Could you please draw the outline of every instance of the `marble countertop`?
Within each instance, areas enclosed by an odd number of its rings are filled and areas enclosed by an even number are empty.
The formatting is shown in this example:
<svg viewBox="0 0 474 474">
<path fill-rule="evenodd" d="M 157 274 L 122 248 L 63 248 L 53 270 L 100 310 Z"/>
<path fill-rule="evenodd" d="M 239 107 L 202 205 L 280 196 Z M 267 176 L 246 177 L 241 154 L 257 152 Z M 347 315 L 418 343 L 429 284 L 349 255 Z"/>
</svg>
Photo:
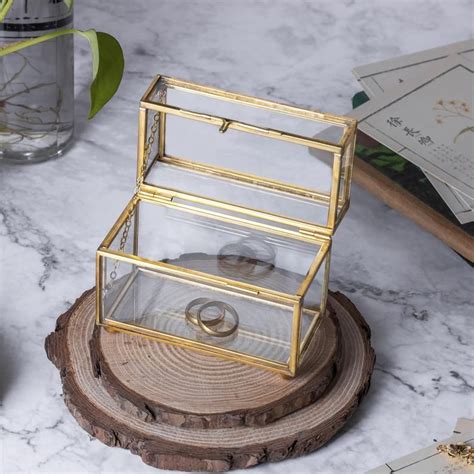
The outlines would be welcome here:
<svg viewBox="0 0 474 474">
<path fill-rule="evenodd" d="M 26 167 L 0 166 L 0 319 L 2 326 L 0 345 L 0 472 L 146 473 L 155 471 L 126 450 L 109 448 L 90 438 L 76 423 L 63 403 L 58 372 L 47 359 L 43 347 L 45 336 L 54 329 L 56 317 L 68 308 L 84 290 L 94 285 L 95 249 L 133 192 L 138 99 L 156 72 L 254 95 L 341 114 L 349 110 L 351 96 L 359 89 L 351 73 L 353 66 L 473 37 L 471 0 L 410 2 L 373 1 L 232 0 L 156 1 L 146 0 L 102 2 L 82 0 L 76 4 L 76 27 L 103 29 L 117 36 L 124 46 L 127 62 L 123 84 L 114 100 L 92 122 L 85 122 L 88 105 L 89 54 L 86 43 L 76 39 L 77 121 L 75 145 L 62 160 Z M 252 472 L 359 473 L 448 436 L 458 417 L 473 417 L 474 372 L 472 362 L 474 284 L 473 269 L 441 242 L 355 185 L 351 208 L 336 236 L 332 262 L 331 287 L 346 293 L 364 314 L 372 329 L 377 361 L 370 393 L 339 436 L 317 452 L 302 458 L 255 468 Z"/>
</svg>

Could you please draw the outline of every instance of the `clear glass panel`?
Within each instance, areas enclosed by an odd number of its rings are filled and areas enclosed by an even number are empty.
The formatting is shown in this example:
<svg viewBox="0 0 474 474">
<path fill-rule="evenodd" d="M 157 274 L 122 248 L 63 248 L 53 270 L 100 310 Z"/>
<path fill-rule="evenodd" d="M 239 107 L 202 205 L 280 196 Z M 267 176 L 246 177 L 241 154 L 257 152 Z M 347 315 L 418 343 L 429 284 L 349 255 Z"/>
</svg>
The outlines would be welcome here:
<svg viewBox="0 0 474 474">
<path fill-rule="evenodd" d="M 345 188 L 350 186 L 350 181 L 347 180 L 349 170 L 353 159 L 353 149 L 351 144 L 349 139 L 343 154 L 341 157 L 341 161 L 339 181 L 339 193 L 337 211 L 337 216 L 338 216 L 344 205 L 347 199 L 346 191 L 350 190 Z M 339 136 L 339 131 L 337 127 L 331 126 L 322 131 L 315 136 L 315 138 L 331 142 L 335 141 Z M 309 153 L 316 157 L 320 157 L 312 148 Z"/>
<path fill-rule="evenodd" d="M 158 331 L 173 336 L 178 336 L 270 360 L 287 363 L 290 353 L 290 342 L 293 307 L 269 303 L 256 298 L 238 295 L 211 286 L 199 285 L 168 275 L 136 267 L 124 262 L 120 262 L 120 277 L 110 285 L 110 277 L 103 293 L 107 319 Z M 219 323 L 212 326 L 213 330 L 219 333 L 235 329 L 233 333 L 223 337 L 208 334 L 197 324 L 185 318 L 187 309 L 195 319 L 197 310 L 201 310 L 201 317 L 203 321 L 216 320 L 221 314 L 221 308 L 214 306 L 202 309 L 202 303 L 190 308 L 189 305 L 195 300 L 204 298 L 213 302 L 222 302 L 226 304 L 224 317 Z M 115 268 L 114 258 L 107 258 L 107 268 Z M 237 314 L 238 322 L 231 313 Z"/>
<path fill-rule="evenodd" d="M 299 145 L 233 130 L 229 130 L 223 134 L 219 133 L 216 126 L 179 117 L 168 115 L 166 121 L 165 153 L 168 158 L 165 163 L 157 161 L 146 178 L 146 183 L 153 185 L 194 194 L 304 221 L 323 226 L 327 225 L 327 211 L 332 175 L 333 153 L 313 149 L 311 154 L 306 146 Z M 303 189 L 297 194 L 287 192 L 287 185 Z M 265 187 L 255 185 L 261 181 L 260 177 L 272 181 Z M 202 165 L 219 168 L 224 168 L 224 171 L 203 169 Z M 202 166 L 195 167 L 189 161 L 197 163 Z M 155 150 L 150 156 L 156 156 Z M 273 181 L 280 183 L 275 185 Z"/>
<path fill-rule="evenodd" d="M 258 224 L 269 225 L 275 225 L 275 221 L 271 219 L 272 215 L 263 213 L 264 214 L 255 215 L 245 214 L 245 212 L 237 209 L 231 209 L 233 210 L 216 208 L 215 205 L 205 204 L 198 202 L 189 201 L 184 198 L 174 197 L 172 202 L 177 203 L 185 204 L 187 208 L 193 208 L 197 211 L 203 211 L 201 210 L 209 211 L 212 213 L 219 213 L 224 217 L 231 217 L 244 220 Z M 283 223 L 279 222 L 278 229 L 291 231 L 298 234 L 299 225 L 292 223 Z M 275 219 L 279 219 L 276 216 Z"/>
<path fill-rule="evenodd" d="M 314 257 L 322 245 L 281 236 L 208 217 L 197 215 L 191 212 L 141 200 L 135 212 L 139 221 L 137 245 L 133 245 L 135 230 L 132 219 L 128 235 L 124 238 L 125 225 L 120 229 L 111 246 L 112 249 L 134 254 L 150 260 L 160 261 L 264 288 L 289 294 L 295 294 L 305 276 Z"/>
<path fill-rule="evenodd" d="M 131 277 L 136 271 L 136 266 L 116 260 L 104 257 L 101 257 L 102 261 L 103 274 L 102 301 L 102 311 L 101 318 L 102 322 L 113 310 L 121 296 L 120 295 L 126 291 L 131 281 Z"/>
<path fill-rule="evenodd" d="M 338 206 L 337 207 L 337 217 L 341 211 L 343 207 L 345 200 L 345 187 L 347 179 L 346 178 L 348 169 L 347 152 L 341 156 L 341 172 L 339 178 Z"/>
<path fill-rule="evenodd" d="M 300 350 L 303 349 L 302 345 L 305 341 L 312 328 L 317 324 L 321 309 L 321 304 L 325 299 L 325 292 L 326 290 L 324 284 L 326 272 L 329 270 L 327 262 L 329 253 L 327 254 L 323 260 L 315 276 L 304 297 L 304 301 L 301 319 L 300 342 Z"/>
<path fill-rule="evenodd" d="M 328 210 L 327 203 L 318 201 L 300 196 L 296 196 L 266 188 L 258 188 L 252 185 L 215 176 L 196 172 L 161 162 L 156 162 L 146 179 L 146 183 L 173 190 L 178 190 L 247 208 L 254 209 L 323 226 L 327 224 Z"/>
<path fill-rule="evenodd" d="M 167 115 L 166 120 L 166 130 L 165 153 L 170 156 L 260 177 L 329 194 L 331 182 L 333 154 L 325 151 L 314 149 L 311 155 L 307 146 L 293 143 L 236 130 L 229 129 L 224 133 L 220 133 L 216 125 L 197 121 L 182 117 Z"/>
<path fill-rule="evenodd" d="M 342 207 L 349 198 L 350 190 L 350 179 L 348 178 L 348 174 L 352 165 L 353 157 L 353 145 L 351 140 L 347 145 L 341 158 L 341 169 L 339 187 L 339 197 L 338 214 Z"/>
<path fill-rule="evenodd" d="M 152 168 L 153 163 L 155 159 L 159 154 L 160 140 L 159 127 L 160 129 L 160 119 L 161 121 L 160 113 L 152 110 L 146 109 L 145 114 L 146 114 L 145 143 L 144 158 L 146 161 L 146 168 L 145 173 Z"/>
</svg>

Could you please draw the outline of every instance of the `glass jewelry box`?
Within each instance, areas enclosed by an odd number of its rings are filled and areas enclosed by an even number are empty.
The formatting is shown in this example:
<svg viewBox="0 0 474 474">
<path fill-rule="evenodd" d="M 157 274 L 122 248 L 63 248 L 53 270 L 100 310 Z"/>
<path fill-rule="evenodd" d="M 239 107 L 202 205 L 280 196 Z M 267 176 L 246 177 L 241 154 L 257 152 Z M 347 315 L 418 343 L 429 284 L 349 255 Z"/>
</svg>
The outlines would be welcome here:
<svg viewBox="0 0 474 474">
<path fill-rule="evenodd" d="M 224 91 L 158 75 L 140 101 L 136 192 L 97 250 L 97 323 L 111 329 L 133 333 L 294 376 L 307 348 L 325 313 L 332 236 L 348 207 L 356 128 L 356 121 L 351 118 L 331 115 Z M 313 137 L 331 126 L 331 140 Z"/>
</svg>

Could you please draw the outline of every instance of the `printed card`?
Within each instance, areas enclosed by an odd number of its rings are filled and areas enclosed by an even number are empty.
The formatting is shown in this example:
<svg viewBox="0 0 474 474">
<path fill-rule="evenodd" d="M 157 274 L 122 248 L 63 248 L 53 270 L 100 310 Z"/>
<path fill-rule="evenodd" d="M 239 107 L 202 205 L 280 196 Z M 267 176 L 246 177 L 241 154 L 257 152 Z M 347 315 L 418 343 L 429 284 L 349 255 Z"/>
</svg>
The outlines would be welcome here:
<svg viewBox="0 0 474 474">
<path fill-rule="evenodd" d="M 463 59 L 469 61 L 474 62 L 474 39 L 468 40 L 407 55 L 358 67 L 353 70 L 354 74 L 367 94 L 371 98 L 376 97 L 407 82 L 413 81 L 423 77 L 431 71 L 434 66 L 451 55 L 458 55 Z"/>
<path fill-rule="evenodd" d="M 427 178 L 454 214 L 461 224 L 465 224 L 474 221 L 474 200 L 456 190 L 450 186 L 444 183 L 428 173 L 424 172 Z"/>
<path fill-rule="evenodd" d="M 430 71 L 433 65 L 445 59 L 450 55 L 459 55 L 465 59 L 474 62 L 474 40 L 468 40 L 407 55 L 355 68 L 353 72 L 369 97 L 373 98 L 401 85 L 421 77 L 425 73 Z M 474 201 L 430 174 L 425 172 L 426 176 L 462 225 L 474 221 Z"/>
<path fill-rule="evenodd" d="M 422 79 L 410 82 L 383 94 L 352 111 L 351 115 L 359 119 L 359 129 L 379 142 L 390 148 L 445 184 L 453 187 L 471 199 L 474 197 L 474 117 L 473 113 L 474 63 L 462 59 L 461 55 L 456 55 L 439 62 Z"/>
<path fill-rule="evenodd" d="M 469 474 L 474 472 L 474 465 L 469 465 L 464 461 L 460 459 L 451 457 L 444 453 L 440 453 L 437 448 L 441 443 L 445 444 L 454 443 L 465 443 L 472 446 L 474 439 L 474 420 L 464 418 L 460 418 L 457 422 L 451 437 L 447 439 L 433 444 L 427 447 L 396 460 L 388 462 L 378 467 L 367 472 L 366 474 L 389 474 L 393 473 L 406 474 L 423 474 L 444 473 Z"/>
</svg>

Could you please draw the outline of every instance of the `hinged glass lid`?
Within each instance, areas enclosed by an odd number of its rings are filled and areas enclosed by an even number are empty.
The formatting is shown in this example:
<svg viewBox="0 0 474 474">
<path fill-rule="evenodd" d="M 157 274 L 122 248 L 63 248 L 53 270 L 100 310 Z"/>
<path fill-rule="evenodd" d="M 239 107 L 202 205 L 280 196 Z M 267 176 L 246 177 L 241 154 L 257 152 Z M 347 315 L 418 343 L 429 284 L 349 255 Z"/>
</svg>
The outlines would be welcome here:
<svg viewBox="0 0 474 474">
<path fill-rule="evenodd" d="M 142 167 L 145 148 L 151 133 L 156 133 L 142 190 L 192 203 L 196 206 L 211 208 L 216 206 L 228 212 L 239 213 L 256 218 L 262 218 L 277 226 L 295 226 L 318 234 L 331 235 L 348 206 L 350 189 L 350 179 L 356 124 L 354 119 L 316 112 L 210 88 L 160 76 L 154 82 L 143 98 L 140 113 L 139 172 Z M 333 126 L 332 141 L 313 138 L 329 126 Z"/>
</svg>

